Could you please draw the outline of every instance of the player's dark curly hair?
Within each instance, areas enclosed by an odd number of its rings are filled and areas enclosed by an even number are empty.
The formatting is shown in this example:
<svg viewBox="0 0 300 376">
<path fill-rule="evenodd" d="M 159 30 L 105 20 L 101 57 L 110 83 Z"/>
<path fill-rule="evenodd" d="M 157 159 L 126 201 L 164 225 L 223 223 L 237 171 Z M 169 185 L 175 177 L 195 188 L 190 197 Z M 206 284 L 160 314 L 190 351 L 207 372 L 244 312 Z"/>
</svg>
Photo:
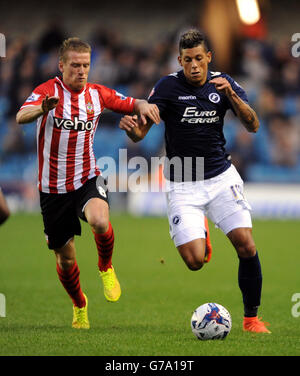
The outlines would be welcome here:
<svg viewBox="0 0 300 376">
<path fill-rule="evenodd" d="M 179 53 L 181 54 L 183 49 L 192 48 L 202 45 L 204 46 L 206 52 L 210 51 L 209 50 L 207 41 L 205 35 L 200 31 L 196 29 L 191 29 L 186 32 L 182 35 L 181 36 L 179 42 Z"/>
<path fill-rule="evenodd" d="M 65 40 L 64 40 L 59 49 L 59 59 L 61 60 L 65 60 L 66 58 L 66 52 L 71 50 L 79 52 L 86 52 L 91 53 L 91 48 L 89 44 L 76 37 L 72 37 Z"/>
</svg>

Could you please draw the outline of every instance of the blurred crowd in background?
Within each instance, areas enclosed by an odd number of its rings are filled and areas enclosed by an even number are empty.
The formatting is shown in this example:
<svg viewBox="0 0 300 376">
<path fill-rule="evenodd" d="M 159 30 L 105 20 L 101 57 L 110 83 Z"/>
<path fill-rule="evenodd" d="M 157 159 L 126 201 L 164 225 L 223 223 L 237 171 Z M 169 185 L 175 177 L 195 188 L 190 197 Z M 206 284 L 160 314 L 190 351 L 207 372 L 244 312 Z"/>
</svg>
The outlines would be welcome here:
<svg viewBox="0 0 300 376">
<path fill-rule="evenodd" d="M 227 113 L 224 130 L 227 141 L 226 147 L 243 178 L 249 182 L 300 182 L 300 65 L 298 59 L 291 56 L 290 45 L 287 41 L 279 41 L 275 44 L 267 39 L 243 38 L 239 43 L 230 74 L 243 86 L 248 95 L 250 104 L 258 113 L 261 123 L 259 131 L 256 135 L 248 133 L 232 114 Z M 25 35 L 12 39 L 7 38 L 6 58 L 0 60 L 0 182 L 2 186 L 12 181 L 35 181 L 36 165 L 36 156 L 35 123 L 22 126 L 16 124 L 15 117 L 17 111 L 36 86 L 59 74 L 57 67 L 58 47 L 65 38 L 71 36 L 58 24 L 54 23 L 46 26 L 44 31 L 34 43 L 27 40 Z M 178 49 L 178 30 L 165 36 L 152 45 L 137 46 L 124 41 L 120 32 L 100 28 L 92 32 L 88 40 L 93 48 L 89 81 L 102 84 L 115 89 L 123 94 L 139 98 L 147 98 L 154 84 L 163 76 L 180 69 L 177 61 Z M 118 127 L 120 116 L 107 110 L 103 115 L 96 133 L 94 146 L 96 158 L 103 156 L 111 156 L 117 159 L 119 148 L 128 148 L 128 156 L 141 155 L 148 159 L 152 156 L 164 155 L 164 125 L 153 126 L 148 136 L 140 143 L 134 144 L 127 137 Z M 212 63 L 211 70 L 215 70 Z"/>
</svg>

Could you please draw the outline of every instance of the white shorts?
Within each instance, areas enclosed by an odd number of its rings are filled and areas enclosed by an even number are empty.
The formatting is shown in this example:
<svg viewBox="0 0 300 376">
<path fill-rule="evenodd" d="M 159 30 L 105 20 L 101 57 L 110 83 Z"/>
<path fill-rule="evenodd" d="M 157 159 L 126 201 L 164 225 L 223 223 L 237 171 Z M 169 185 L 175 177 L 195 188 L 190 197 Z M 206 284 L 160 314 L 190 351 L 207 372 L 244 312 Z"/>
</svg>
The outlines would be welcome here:
<svg viewBox="0 0 300 376">
<path fill-rule="evenodd" d="M 225 172 L 213 178 L 195 182 L 168 182 L 167 197 L 167 206 L 170 229 L 170 235 L 174 242 L 176 247 L 198 238 L 205 238 L 204 216 L 206 216 L 218 227 L 226 234 L 236 228 L 245 227 L 252 228 L 252 224 L 250 212 L 251 208 L 244 196 L 243 191 L 243 182 L 235 167 L 232 164 Z"/>
</svg>

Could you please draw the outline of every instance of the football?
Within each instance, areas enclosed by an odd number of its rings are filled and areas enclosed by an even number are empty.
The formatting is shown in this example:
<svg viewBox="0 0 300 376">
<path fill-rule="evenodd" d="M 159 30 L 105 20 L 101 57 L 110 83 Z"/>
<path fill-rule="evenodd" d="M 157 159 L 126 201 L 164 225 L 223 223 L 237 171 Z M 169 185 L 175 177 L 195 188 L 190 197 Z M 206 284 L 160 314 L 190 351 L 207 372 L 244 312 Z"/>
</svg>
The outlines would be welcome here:
<svg viewBox="0 0 300 376">
<path fill-rule="evenodd" d="M 222 305 L 215 303 L 205 303 L 197 308 L 193 313 L 191 320 L 191 325 L 192 331 L 198 339 L 202 340 L 225 339 L 229 333 L 232 326 L 232 322 L 230 314 Z"/>
</svg>

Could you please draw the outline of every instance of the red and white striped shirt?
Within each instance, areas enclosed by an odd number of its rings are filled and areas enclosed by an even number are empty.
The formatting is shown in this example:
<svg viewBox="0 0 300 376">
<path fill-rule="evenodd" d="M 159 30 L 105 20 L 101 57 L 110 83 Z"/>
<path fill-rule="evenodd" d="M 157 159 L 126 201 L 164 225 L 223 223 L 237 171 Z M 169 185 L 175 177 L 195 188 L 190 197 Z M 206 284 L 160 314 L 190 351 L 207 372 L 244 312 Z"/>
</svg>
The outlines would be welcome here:
<svg viewBox="0 0 300 376">
<path fill-rule="evenodd" d="M 41 116 L 37 120 L 38 179 L 38 187 L 40 191 L 47 193 L 65 193 L 78 189 L 88 180 L 101 174 L 96 164 L 93 148 L 93 142 L 100 116 L 105 108 L 121 113 L 128 114 L 133 112 L 135 99 L 130 97 L 125 97 L 114 90 L 101 85 L 87 83 L 81 91 L 77 92 L 72 90 L 64 84 L 60 78 L 56 77 L 37 87 L 26 101 L 21 108 L 34 105 L 40 105 L 47 94 L 51 96 L 58 96 L 60 100 L 56 108 Z"/>
</svg>

